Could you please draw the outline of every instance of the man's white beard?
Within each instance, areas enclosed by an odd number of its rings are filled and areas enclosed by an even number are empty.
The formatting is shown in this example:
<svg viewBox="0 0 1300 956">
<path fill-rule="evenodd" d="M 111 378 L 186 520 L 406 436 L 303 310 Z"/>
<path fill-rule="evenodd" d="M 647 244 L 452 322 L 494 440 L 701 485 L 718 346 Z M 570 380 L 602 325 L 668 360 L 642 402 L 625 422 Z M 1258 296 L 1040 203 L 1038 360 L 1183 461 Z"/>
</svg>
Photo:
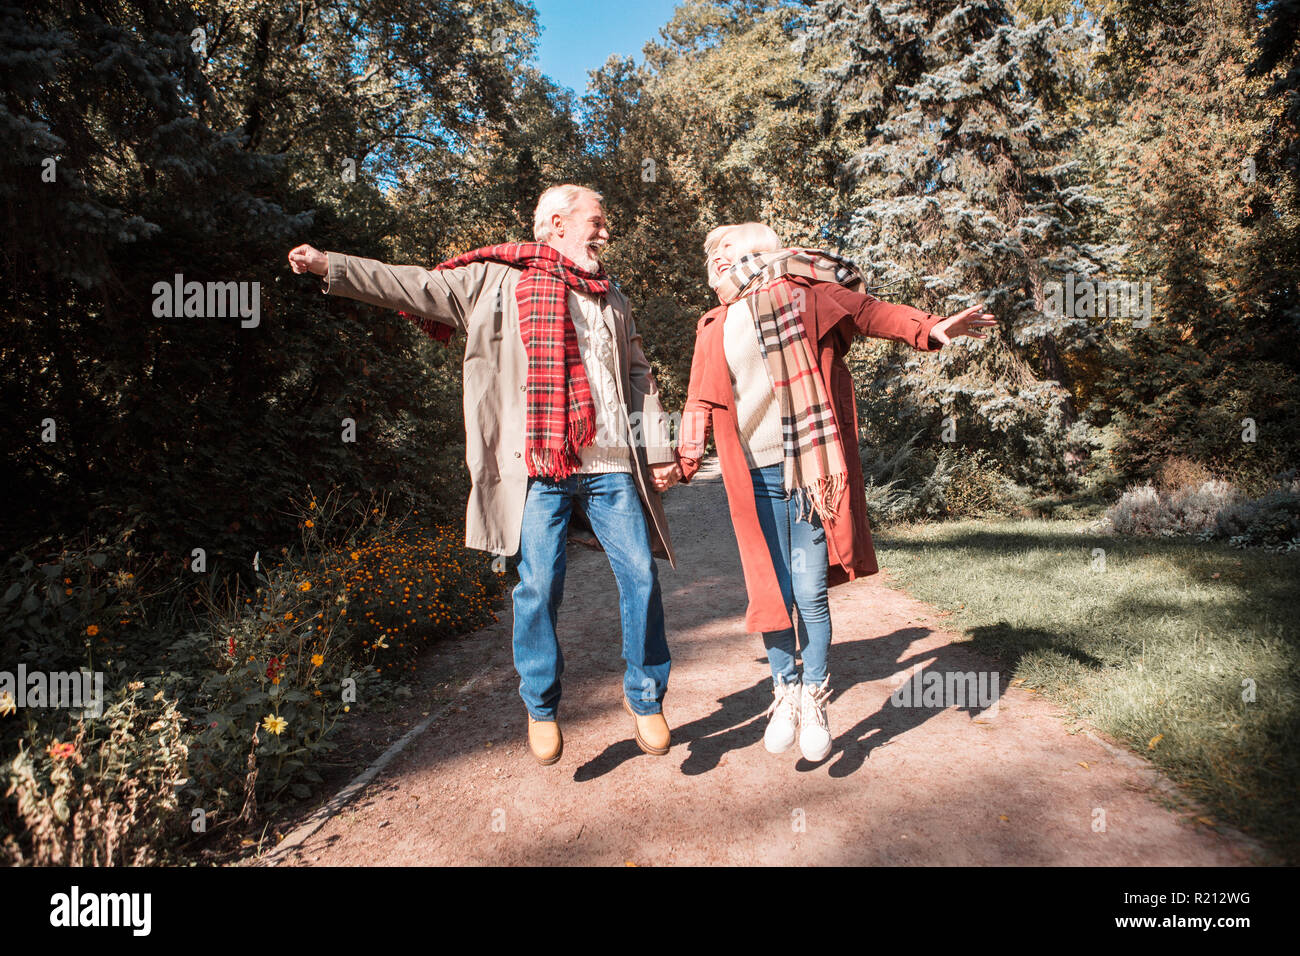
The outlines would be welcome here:
<svg viewBox="0 0 1300 956">
<path fill-rule="evenodd" d="M 589 245 L 582 245 L 581 254 L 573 257 L 575 264 L 585 271 L 592 273 L 598 273 L 601 267 L 599 260 L 589 253 Z M 603 250 L 606 244 L 601 242 L 598 247 Z"/>
</svg>

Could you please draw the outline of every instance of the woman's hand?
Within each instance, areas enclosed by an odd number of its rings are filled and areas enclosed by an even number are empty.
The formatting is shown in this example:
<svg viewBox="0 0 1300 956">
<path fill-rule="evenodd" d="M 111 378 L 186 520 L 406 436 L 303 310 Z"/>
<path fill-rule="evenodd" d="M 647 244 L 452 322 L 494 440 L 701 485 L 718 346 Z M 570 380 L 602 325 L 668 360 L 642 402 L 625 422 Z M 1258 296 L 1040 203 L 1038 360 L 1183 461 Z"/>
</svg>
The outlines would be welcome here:
<svg viewBox="0 0 1300 956">
<path fill-rule="evenodd" d="M 977 330 L 998 325 L 992 314 L 981 312 L 985 304 L 979 303 L 947 318 L 937 323 L 931 328 L 930 335 L 931 340 L 941 346 L 949 344 L 952 339 L 963 335 L 974 338 L 984 338 L 983 332 Z"/>
<path fill-rule="evenodd" d="M 304 244 L 296 247 L 288 253 L 288 260 L 294 272 L 300 274 L 308 271 L 321 276 L 325 276 L 328 270 L 328 260 L 326 255 L 308 244 Z"/>
</svg>

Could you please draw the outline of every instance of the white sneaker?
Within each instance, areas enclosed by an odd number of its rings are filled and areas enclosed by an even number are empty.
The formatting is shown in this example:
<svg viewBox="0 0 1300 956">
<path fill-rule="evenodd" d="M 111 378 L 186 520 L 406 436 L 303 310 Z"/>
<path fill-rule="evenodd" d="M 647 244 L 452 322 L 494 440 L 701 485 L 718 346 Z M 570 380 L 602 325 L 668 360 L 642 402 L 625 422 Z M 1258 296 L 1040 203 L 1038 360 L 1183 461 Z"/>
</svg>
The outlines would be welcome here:
<svg viewBox="0 0 1300 956">
<path fill-rule="evenodd" d="M 799 742 L 803 757 L 812 762 L 818 762 L 825 759 L 831 751 L 832 740 L 828 722 L 827 705 L 831 692 L 828 678 L 820 687 L 806 683 L 802 684 Z"/>
<path fill-rule="evenodd" d="M 764 736 L 764 744 L 768 752 L 778 754 L 787 750 L 795 741 L 798 732 L 800 689 L 800 683 L 789 683 L 779 680 L 774 685 L 774 700 L 767 711 L 768 723 Z"/>
</svg>

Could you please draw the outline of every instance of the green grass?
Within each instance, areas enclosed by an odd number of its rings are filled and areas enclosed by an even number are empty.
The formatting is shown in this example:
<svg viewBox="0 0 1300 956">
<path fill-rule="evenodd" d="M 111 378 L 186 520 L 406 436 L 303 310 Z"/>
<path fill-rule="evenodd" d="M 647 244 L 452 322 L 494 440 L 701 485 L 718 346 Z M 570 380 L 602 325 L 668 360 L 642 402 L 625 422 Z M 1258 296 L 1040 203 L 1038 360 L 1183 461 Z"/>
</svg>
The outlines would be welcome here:
<svg viewBox="0 0 1300 956">
<path fill-rule="evenodd" d="M 1296 815 L 1300 769 L 1300 557 L 1171 538 L 1139 538 L 1082 534 L 1082 521 L 993 520 L 885 528 L 875 537 L 881 564 L 911 595 L 953 613 L 953 625 L 965 630 L 974 646 L 1000 659 L 1015 677 L 1065 706 L 1070 713 L 1148 756 L 1186 792 L 1203 802 L 1215 817 L 1267 842 L 1292 863 L 1300 858 L 1300 825 Z M 1243 701 L 1244 681 L 1254 681 L 1255 701 Z M 1104 549 L 1104 570 L 1095 570 L 1094 548 Z"/>
</svg>

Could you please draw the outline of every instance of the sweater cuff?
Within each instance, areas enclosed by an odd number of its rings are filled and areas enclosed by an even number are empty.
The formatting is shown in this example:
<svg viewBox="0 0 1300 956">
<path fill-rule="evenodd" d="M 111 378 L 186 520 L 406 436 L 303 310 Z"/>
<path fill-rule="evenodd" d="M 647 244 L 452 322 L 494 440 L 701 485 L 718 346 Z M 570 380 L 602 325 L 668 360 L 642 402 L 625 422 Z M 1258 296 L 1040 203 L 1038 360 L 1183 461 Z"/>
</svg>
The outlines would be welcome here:
<svg viewBox="0 0 1300 956">
<path fill-rule="evenodd" d="M 331 294 L 332 288 L 336 282 L 342 282 L 346 273 L 346 256 L 335 252 L 327 252 L 327 273 L 322 279 L 322 286 L 321 291 L 326 294 Z"/>
<path fill-rule="evenodd" d="M 675 463 L 677 459 L 677 455 L 674 449 L 670 447 L 647 447 L 646 452 L 647 464 L 651 466 Z"/>
</svg>

